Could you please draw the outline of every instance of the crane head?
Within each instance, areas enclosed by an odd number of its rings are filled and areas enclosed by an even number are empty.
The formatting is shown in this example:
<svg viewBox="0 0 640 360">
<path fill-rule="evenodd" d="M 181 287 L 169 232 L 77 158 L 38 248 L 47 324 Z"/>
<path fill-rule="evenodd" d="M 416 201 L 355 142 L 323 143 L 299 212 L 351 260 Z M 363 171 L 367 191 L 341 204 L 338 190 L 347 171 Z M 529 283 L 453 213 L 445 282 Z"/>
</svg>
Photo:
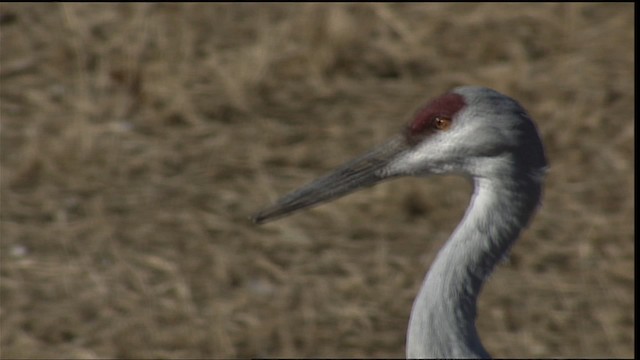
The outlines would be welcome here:
<svg viewBox="0 0 640 360">
<path fill-rule="evenodd" d="M 336 199 L 359 189 L 377 184 L 382 181 L 402 176 L 428 176 L 436 174 L 458 174 L 474 178 L 503 178 L 541 181 L 547 164 L 541 141 L 535 126 L 528 114 L 515 100 L 496 91 L 483 87 L 465 86 L 456 88 L 432 100 L 419 110 L 401 133 L 366 153 L 338 167 L 328 174 L 282 197 L 273 205 L 253 215 L 252 220 L 256 223 L 264 223 L 292 213 L 298 210 Z"/>
</svg>

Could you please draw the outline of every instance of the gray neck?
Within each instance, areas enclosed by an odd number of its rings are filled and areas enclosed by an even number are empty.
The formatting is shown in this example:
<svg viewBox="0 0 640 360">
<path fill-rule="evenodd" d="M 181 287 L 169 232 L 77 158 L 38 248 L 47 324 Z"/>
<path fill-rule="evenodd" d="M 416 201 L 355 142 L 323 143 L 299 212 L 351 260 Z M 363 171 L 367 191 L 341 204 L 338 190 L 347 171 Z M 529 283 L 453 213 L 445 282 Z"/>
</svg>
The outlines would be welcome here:
<svg viewBox="0 0 640 360">
<path fill-rule="evenodd" d="M 528 222 L 540 200 L 541 190 L 540 182 L 534 179 L 516 180 L 496 180 L 485 178 L 475 178 L 474 183 L 474 194 L 469 207 L 463 219 L 438 255 L 425 279 L 412 310 L 407 337 L 407 358 L 443 357 L 447 358 L 456 357 L 485 358 L 490 357 L 482 345 L 475 327 L 477 297 L 484 282 L 518 237 L 520 231 Z"/>
</svg>

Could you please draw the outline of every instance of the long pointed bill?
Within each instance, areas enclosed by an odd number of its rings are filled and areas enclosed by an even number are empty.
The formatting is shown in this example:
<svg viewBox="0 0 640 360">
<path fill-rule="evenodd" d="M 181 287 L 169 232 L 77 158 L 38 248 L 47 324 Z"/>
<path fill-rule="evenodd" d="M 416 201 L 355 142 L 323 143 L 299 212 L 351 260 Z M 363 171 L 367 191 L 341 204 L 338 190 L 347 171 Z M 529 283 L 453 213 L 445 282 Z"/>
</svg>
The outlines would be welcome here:
<svg viewBox="0 0 640 360">
<path fill-rule="evenodd" d="M 402 137 L 398 136 L 357 158 L 346 163 L 324 176 L 280 198 L 275 204 L 256 213 L 250 218 L 257 224 L 265 223 L 290 214 L 296 211 L 336 199 L 360 189 L 371 186 L 390 177 L 381 171 L 390 161 L 410 147 Z"/>
</svg>

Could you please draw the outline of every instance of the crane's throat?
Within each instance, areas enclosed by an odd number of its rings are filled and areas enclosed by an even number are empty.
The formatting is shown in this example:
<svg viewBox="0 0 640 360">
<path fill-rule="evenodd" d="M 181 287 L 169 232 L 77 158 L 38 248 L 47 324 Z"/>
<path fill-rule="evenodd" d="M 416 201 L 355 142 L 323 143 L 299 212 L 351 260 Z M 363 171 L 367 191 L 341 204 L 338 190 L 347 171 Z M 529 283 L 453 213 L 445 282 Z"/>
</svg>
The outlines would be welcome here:
<svg viewBox="0 0 640 360">
<path fill-rule="evenodd" d="M 532 216 L 540 200 L 541 187 L 539 182 L 492 182 L 486 179 L 476 179 L 474 183 L 474 194 L 464 218 L 437 256 L 426 277 L 412 310 L 407 340 L 407 356 L 412 357 L 490 357 L 481 343 L 475 327 L 477 298 L 484 283 L 500 260 L 504 258 Z"/>
</svg>

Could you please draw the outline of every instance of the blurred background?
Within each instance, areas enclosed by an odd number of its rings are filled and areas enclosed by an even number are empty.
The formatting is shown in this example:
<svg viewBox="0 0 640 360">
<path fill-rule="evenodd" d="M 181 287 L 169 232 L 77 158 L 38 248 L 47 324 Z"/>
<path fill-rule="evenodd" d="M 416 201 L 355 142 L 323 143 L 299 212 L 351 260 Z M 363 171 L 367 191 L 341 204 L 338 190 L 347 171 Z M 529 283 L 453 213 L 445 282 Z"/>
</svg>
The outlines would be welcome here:
<svg viewBox="0 0 640 360">
<path fill-rule="evenodd" d="M 550 162 L 543 205 L 507 260 L 499 266 L 480 296 L 478 328 L 486 347 L 494 357 L 634 357 L 634 4 L 434 4 L 5 4 L 0 4 L 0 196 L 0 346 L 2 358 L 224 358 L 247 357 L 404 357 L 405 334 L 412 302 L 434 257 L 464 213 L 472 188 L 461 178 L 399 179 L 273 223 L 258 227 L 247 220 L 250 213 L 398 132 L 422 103 L 457 85 L 470 84 L 488 86 L 518 99 L 537 121 Z"/>
</svg>

